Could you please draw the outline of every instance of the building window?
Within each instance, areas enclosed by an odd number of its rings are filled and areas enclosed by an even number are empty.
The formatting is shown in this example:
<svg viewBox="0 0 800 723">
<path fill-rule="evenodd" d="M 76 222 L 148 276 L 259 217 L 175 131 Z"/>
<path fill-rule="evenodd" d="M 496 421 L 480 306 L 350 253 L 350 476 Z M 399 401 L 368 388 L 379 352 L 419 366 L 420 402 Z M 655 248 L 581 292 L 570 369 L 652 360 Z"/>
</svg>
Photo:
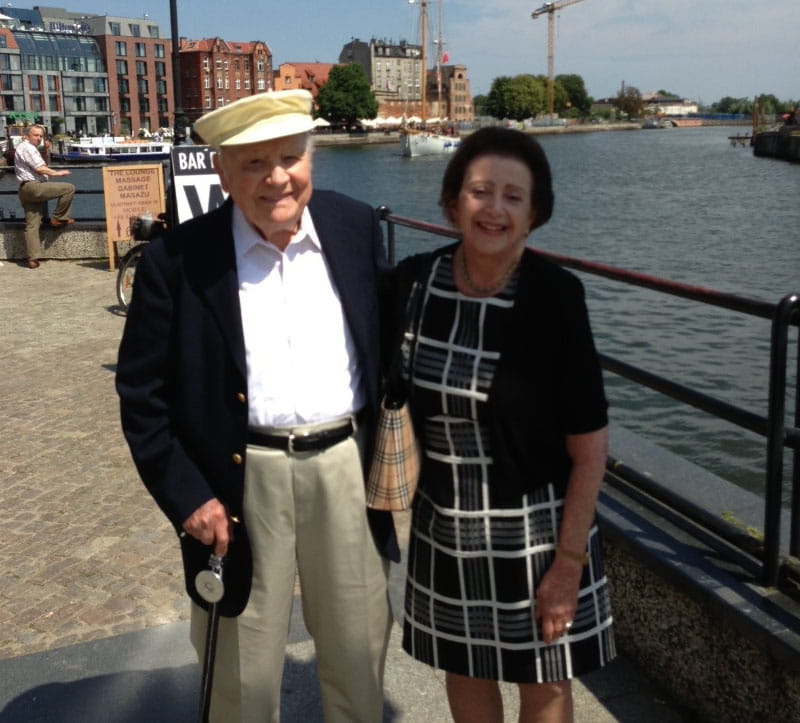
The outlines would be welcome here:
<svg viewBox="0 0 800 723">
<path fill-rule="evenodd" d="M 156 44 L 152 47 L 154 47 L 154 53 L 155 57 L 160 58 L 165 58 L 165 48 L 164 44 Z"/>
<path fill-rule="evenodd" d="M 48 101 L 49 106 L 49 110 L 54 111 L 59 111 L 59 96 L 56 94 L 50 94 Z"/>
<path fill-rule="evenodd" d="M 248 77 L 246 78 L 245 79 L 245 88 L 246 90 L 250 90 L 251 86 L 250 78 Z"/>
<path fill-rule="evenodd" d="M 137 81 L 137 89 L 140 94 L 148 94 L 149 90 L 148 82 L 146 78 L 139 78 Z"/>
<path fill-rule="evenodd" d="M 212 107 L 211 98 L 210 96 L 205 96 L 205 102 L 204 104 L 206 109 L 210 109 Z"/>
<path fill-rule="evenodd" d="M 221 59 L 217 59 L 215 62 L 215 66 L 217 70 L 221 70 L 222 66 L 222 61 Z"/>
<path fill-rule="evenodd" d="M 123 113 L 130 113 L 130 100 L 127 98 L 120 98 L 120 111 Z"/>
<path fill-rule="evenodd" d="M 157 77 L 166 77 L 166 64 L 158 60 L 155 64 L 155 73 Z"/>
<path fill-rule="evenodd" d="M 159 98 L 157 102 L 158 108 L 159 113 L 166 113 L 168 110 L 168 103 L 166 98 Z"/>
<path fill-rule="evenodd" d="M 204 57 L 202 61 L 203 68 L 207 73 L 209 70 L 209 59 L 208 57 Z"/>
<path fill-rule="evenodd" d="M 226 75 L 225 80 L 225 89 L 228 90 L 230 89 L 230 84 L 229 79 Z"/>
<path fill-rule="evenodd" d="M 157 80 L 157 93 L 160 95 L 167 95 L 167 85 L 165 80 Z"/>
<path fill-rule="evenodd" d="M 217 89 L 222 89 L 223 87 L 223 80 L 221 75 L 217 77 L 216 85 Z"/>
<path fill-rule="evenodd" d="M 114 36 L 121 36 L 121 28 L 120 23 L 116 22 L 109 22 L 110 34 Z"/>
<path fill-rule="evenodd" d="M 241 90 L 241 80 L 240 78 L 236 78 L 235 81 L 235 89 L 237 90 Z"/>
<path fill-rule="evenodd" d="M 257 82 L 257 89 L 260 90 L 264 90 L 266 89 L 265 85 L 265 81 L 263 78 L 259 78 Z"/>
<path fill-rule="evenodd" d="M 146 44 L 138 42 L 135 45 L 135 51 L 136 57 L 146 57 Z"/>
<path fill-rule="evenodd" d="M 211 87 L 211 82 L 210 77 L 206 76 L 204 79 L 204 88 L 206 89 L 210 89 Z"/>
<path fill-rule="evenodd" d="M 105 78 L 94 78 L 94 93 L 107 93 L 107 83 Z"/>
<path fill-rule="evenodd" d="M 115 41 L 115 55 L 123 57 L 127 55 L 127 44 L 122 41 Z"/>
<path fill-rule="evenodd" d="M 148 28 L 149 36 L 152 38 L 159 38 L 159 30 L 158 26 L 149 25 Z"/>
<path fill-rule="evenodd" d="M 30 89 L 38 91 L 41 90 L 41 76 L 31 75 L 29 78 Z"/>
<path fill-rule="evenodd" d="M 129 28 L 130 34 L 134 37 L 140 37 L 141 34 L 140 29 L 140 25 L 136 24 L 129 24 Z"/>
<path fill-rule="evenodd" d="M 47 87 L 48 91 L 58 91 L 57 77 L 52 75 L 47 77 Z"/>
<path fill-rule="evenodd" d="M 129 93 L 129 83 L 127 78 L 118 78 L 118 85 L 120 94 L 125 94 Z"/>
<path fill-rule="evenodd" d="M 139 108 L 140 114 L 145 114 L 150 112 L 150 103 L 148 98 L 139 98 Z"/>
<path fill-rule="evenodd" d="M 95 105 L 95 109 L 98 111 L 108 111 L 108 99 L 104 97 L 94 97 Z"/>
<path fill-rule="evenodd" d="M 256 68 L 258 72 L 263 72 L 265 68 L 264 69 L 265 64 L 263 60 L 258 60 L 256 64 Z"/>
<path fill-rule="evenodd" d="M 137 76 L 143 76 L 147 75 L 147 65 L 145 61 L 136 61 L 136 72 Z"/>
<path fill-rule="evenodd" d="M 224 104 L 224 98 L 221 97 L 217 99 L 217 105 L 218 107 L 222 107 Z"/>
<path fill-rule="evenodd" d="M 118 75 L 128 75 L 128 68 L 127 61 L 121 60 L 116 60 L 116 71 Z"/>
</svg>

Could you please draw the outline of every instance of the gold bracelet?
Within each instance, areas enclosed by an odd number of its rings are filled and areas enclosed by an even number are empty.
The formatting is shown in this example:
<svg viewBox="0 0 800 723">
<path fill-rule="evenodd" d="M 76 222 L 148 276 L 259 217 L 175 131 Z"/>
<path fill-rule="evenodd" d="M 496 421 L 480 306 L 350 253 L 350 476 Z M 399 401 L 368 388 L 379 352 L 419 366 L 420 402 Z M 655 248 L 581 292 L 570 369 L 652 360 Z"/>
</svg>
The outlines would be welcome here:
<svg viewBox="0 0 800 723">
<path fill-rule="evenodd" d="M 581 554 L 572 551 L 560 546 L 556 548 L 556 552 L 560 553 L 570 560 L 577 562 L 584 566 L 588 564 L 589 560 L 589 555 L 587 551 Z"/>
</svg>

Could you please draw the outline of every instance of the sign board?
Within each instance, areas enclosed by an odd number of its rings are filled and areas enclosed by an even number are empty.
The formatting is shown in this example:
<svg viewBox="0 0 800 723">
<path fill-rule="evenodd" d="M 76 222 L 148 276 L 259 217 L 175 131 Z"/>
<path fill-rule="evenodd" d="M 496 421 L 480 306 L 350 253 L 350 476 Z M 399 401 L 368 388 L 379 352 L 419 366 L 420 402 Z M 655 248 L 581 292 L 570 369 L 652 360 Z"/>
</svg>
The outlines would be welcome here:
<svg viewBox="0 0 800 723">
<path fill-rule="evenodd" d="M 217 208 L 223 203 L 227 195 L 222 189 L 219 177 L 214 169 L 212 158 L 214 152 L 210 146 L 187 145 L 173 147 L 171 153 L 172 168 L 177 214 L 177 222 L 181 223 Z"/>
<path fill-rule="evenodd" d="M 105 165 L 102 170 L 110 270 L 115 268 L 115 243 L 133 240 L 131 229 L 132 222 L 138 217 L 149 212 L 155 220 L 160 213 L 165 212 L 165 200 L 163 168 L 161 164 Z"/>
</svg>

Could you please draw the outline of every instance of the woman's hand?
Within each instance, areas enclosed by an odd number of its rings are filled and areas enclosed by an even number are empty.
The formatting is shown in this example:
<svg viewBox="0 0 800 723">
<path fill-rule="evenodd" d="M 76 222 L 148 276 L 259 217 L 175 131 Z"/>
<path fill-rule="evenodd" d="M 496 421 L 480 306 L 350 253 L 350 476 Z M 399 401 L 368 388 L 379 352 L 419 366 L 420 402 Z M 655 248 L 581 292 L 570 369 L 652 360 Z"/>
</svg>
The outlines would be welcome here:
<svg viewBox="0 0 800 723">
<path fill-rule="evenodd" d="M 550 567 L 544 576 L 536 591 L 534 609 L 534 620 L 539 622 L 543 639 L 546 644 L 551 644 L 567 632 L 572 623 L 577 607 L 578 597 L 583 565 L 575 560 L 556 554 Z"/>
</svg>

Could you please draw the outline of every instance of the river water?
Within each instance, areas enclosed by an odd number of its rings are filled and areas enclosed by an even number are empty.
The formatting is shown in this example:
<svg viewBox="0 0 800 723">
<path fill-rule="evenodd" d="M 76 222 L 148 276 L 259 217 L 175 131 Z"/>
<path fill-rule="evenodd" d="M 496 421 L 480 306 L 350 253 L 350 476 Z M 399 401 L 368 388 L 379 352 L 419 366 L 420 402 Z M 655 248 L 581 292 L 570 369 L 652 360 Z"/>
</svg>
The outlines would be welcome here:
<svg viewBox="0 0 800 723">
<path fill-rule="evenodd" d="M 738 126 L 576 134 L 539 137 L 553 168 L 556 203 L 552 220 L 529 239 L 532 246 L 694 285 L 776 303 L 789 292 L 800 292 L 800 165 L 754 157 L 749 148 L 733 148 L 726 138 L 744 130 Z M 769 359 L 769 322 L 582 275 L 597 345 L 604 352 L 762 415 L 766 413 Z M 606 378 L 612 420 L 746 488 L 761 493 L 764 483 L 764 439 L 607 374 Z M 444 223 L 436 198 L 447 157 L 403 158 L 394 144 L 350 147 L 319 147 L 314 155 L 315 186 L 336 189 L 375 205 L 386 205 L 396 213 L 436 223 Z M 439 245 L 443 240 L 398 228 L 398 257 Z M 79 188 L 101 188 L 98 169 L 75 169 L 72 179 Z M 102 199 L 78 196 L 77 215 L 102 217 Z M 16 187 L 12 177 L 0 179 L 0 188 Z M 14 209 L 15 197 L 5 197 L 3 207 Z"/>
<path fill-rule="evenodd" d="M 750 148 L 733 148 L 727 139 L 742 127 L 705 128 L 592 133 L 539 137 L 553 168 L 556 202 L 553 218 L 529 239 L 532 246 L 694 285 L 776 303 L 789 292 L 800 292 L 800 165 L 754 157 Z M 769 360 L 769 322 L 640 289 L 632 289 L 598 277 L 582 275 L 599 350 L 758 414 L 766 415 Z M 606 373 L 612 420 L 752 491 L 764 491 L 765 439 Z M 443 224 L 437 198 L 446 157 L 401 158 L 393 146 L 319 148 L 315 153 L 315 181 L 318 187 L 332 187 L 376 205 L 385 204 L 398 214 Z M 398 228 L 398 258 L 443 242 Z"/>
</svg>

